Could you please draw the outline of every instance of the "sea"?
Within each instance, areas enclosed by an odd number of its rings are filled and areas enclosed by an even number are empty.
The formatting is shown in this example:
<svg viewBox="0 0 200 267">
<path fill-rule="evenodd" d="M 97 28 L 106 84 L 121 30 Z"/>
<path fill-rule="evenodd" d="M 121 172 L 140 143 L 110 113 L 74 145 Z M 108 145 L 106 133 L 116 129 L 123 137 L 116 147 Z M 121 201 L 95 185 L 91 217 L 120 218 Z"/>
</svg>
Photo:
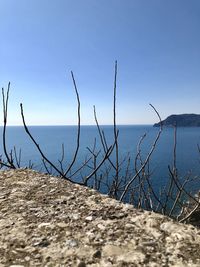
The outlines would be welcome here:
<svg viewBox="0 0 200 267">
<path fill-rule="evenodd" d="M 163 129 L 160 138 L 150 159 L 150 168 L 151 178 L 155 187 L 160 188 L 165 185 L 169 177 L 169 166 L 173 167 L 174 157 L 176 154 L 176 165 L 179 177 L 186 177 L 197 178 L 200 174 L 200 153 L 198 149 L 198 144 L 200 145 L 200 127 L 183 127 L 177 128 L 176 153 L 174 154 L 174 128 L 168 127 Z M 37 143 L 47 158 L 59 168 L 61 162 L 64 169 L 68 167 L 72 161 L 76 150 L 77 140 L 77 126 L 28 126 L 29 130 Z M 138 151 L 138 145 L 142 136 L 146 135 L 140 146 L 141 151 L 140 154 L 143 161 L 146 158 L 158 133 L 159 128 L 148 125 L 120 125 L 116 127 L 119 130 L 118 141 L 120 169 L 122 173 L 126 171 L 128 158 L 130 157 L 130 169 L 132 169 L 134 176 L 134 170 L 135 158 Z M 100 163 L 104 154 L 104 150 L 97 127 L 95 126 L 81 126 L 80 137 L 80 144 L 76 160 L 73 166 L 71 173 L 75 172 L 77 174 L 72 178 L 76 181 L 79 181 L 92 172 L 94 165 L 94 155 L 96 155 L 96 164 Z M 25 131 L 24 127 L 16 126 L 8 126 L 6 132 L 6 143 L 8 152 L 12 151 L 14 157 L 14 147 L 19 160 L 21 167 L 31 167 L 36 171 L 46 172 L 41 155 L 32 141 Z M 104 125 L 100 127 L 105 137 L 107 147 L 114 145 L 114 133 L 113 126 Z M 196 191 L 200 189 L 200 183 L 198 178 L 194 182 L 190 184 L 190 190 Z M 0 142 L 0 155 L 5 159 L 3 148 L 2 141 Z M 114 163 L 117 157 L 114 150 L 110 157 Z M 2 140 L 3 126 L 0 128 L 1 140 Z M 111 169 L 108 179 L 113 177 L 113 173 Z M 51 170 L 53 175 L 58 175 L 55 171 Z M 99 168 L 103 171 L 104 165 Z M 84 165 L 80 170 L 77 169 Z M 91 158 L 90 162 L 86 161 Z"/>
</svg>

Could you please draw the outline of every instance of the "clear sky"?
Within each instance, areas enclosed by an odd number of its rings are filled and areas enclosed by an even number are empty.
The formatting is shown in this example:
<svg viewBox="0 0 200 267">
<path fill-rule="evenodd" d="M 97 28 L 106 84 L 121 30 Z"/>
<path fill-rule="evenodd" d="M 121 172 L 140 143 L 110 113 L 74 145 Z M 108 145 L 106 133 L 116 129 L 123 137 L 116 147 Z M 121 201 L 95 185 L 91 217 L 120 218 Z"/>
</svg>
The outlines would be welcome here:
<svg viewBox="0 0 200 267">
<path fill-rule="evenodd" d="M 70 73 L 73 69 L 78 87 L 81 100 L 82 124 L 94 124 L 93 111 L 93 105 L 96 105 L 100 124 L 112 124 L 112 102 L 114 67 L 114 62 L 118 59 L 117 106 L 117 120 L 119 124 L 150 124 L 157 121 L 157 117 L 149 106 L 151 102 L 157 109 L 163 119 L 170 114 L 191 113 L 200 113 L 200 0 L 194 0 L 0 0 L 0 86 L 6 88 L 8 82 L 11 81 L 11 90 L 9 112 L 9 125 L 21 125 L 19 103 L 23 102 L 27 124 L 34 125 L 51 125 L 76 124 L 76 100 Z"/>
</svg>

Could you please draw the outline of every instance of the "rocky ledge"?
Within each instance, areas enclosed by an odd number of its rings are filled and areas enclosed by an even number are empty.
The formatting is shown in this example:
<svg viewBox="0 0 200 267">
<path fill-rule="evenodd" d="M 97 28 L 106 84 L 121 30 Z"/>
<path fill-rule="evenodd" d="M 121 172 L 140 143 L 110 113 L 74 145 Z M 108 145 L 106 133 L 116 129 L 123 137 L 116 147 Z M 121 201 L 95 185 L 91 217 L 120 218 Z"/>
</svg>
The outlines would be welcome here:
<svg viewBox="0 0 200 267">
<path fill-rule="evenodd" d="M 89 267 L 130 266 L 150 266 L 154 267 L 169 266 L 200 266 L 200 230 L 190 225 L 185 225 L 174 222 L 170 219 L 161 215 L 136 209 L 129 205 L 120 203 L 91 189 L 72 184 L 64 180 L 28 170 L 19 170 L 0 171 L 0 266 L 10 266 L 14 267 L 31 266 L 61 267 L 66 266 Z"/>
</svg>

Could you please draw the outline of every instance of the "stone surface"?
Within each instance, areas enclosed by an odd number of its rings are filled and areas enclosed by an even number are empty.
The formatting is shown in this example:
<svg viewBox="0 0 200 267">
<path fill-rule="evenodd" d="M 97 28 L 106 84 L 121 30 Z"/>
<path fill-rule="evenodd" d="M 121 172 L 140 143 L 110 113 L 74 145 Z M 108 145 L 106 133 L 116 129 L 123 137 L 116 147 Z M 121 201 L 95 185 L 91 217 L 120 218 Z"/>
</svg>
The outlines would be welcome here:
<svg viewBox="0 0 200 267">
<path fill-rule="evenodd" d="M 28 170 L 0 171 L 0 267 L 7 266 L 11 267 L 41 266 L 50 267 L 75 266 L 79 267 L 142 266 L 161 267 L 174 266 L 200 266 L 200 230 L 191 225 L 185 225 L 174 222 L 170 219 L 161 215 L 145 211 L 137 210 L 127 204 L 120 203 L 91 189 L 72 184 L 64 180 Z"/>
</svg>

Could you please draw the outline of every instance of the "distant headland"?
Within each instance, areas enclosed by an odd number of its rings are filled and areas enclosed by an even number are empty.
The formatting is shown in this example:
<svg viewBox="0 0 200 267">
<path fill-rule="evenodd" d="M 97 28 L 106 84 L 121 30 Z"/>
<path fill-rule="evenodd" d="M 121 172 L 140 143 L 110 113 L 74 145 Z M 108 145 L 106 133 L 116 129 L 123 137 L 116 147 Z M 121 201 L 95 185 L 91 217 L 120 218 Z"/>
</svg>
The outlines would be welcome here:
<svg viewBox="0 0 200 267">
<path fill-rule="evenodd" d="M 169 116 L 164 120 L 158 123 L 156 123 L 155 122 L 154 127 L 159 127 L 162 122 L 162 125 L 168 127 L 172 126 L 183 127 L 200 127 L 200 115 L 196 114 L 181 114 L 179 115 L 171 115 Z"/>
</svg>

